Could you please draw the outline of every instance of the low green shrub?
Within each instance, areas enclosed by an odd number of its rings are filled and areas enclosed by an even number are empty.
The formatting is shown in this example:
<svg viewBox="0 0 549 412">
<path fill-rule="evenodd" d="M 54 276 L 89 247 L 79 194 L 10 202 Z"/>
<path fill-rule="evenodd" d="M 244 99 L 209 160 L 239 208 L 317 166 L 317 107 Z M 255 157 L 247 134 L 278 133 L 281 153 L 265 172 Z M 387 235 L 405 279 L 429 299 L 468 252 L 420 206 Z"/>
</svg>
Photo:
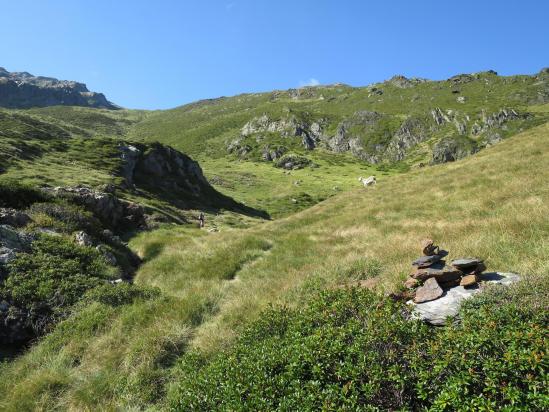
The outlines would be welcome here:
<svg viewBox="0 0 549 412">
<path fill-rule="evenodd" d="M 53 226 L 54 228 L 66 233 L 70 233 L 79 230 L 83 230 L 91 234 L 96 234 L 100 232 L 101 224 L 98 219 L 94 217 L 92 213 L 77 205 L 72 204 L 62 198 L 51 202 L 43 202 L 35 203 L 28 209 L 35 222 L 34 226 L 44 224 L 49 227 Z"/>
<path fill-rule="evenodd" d="M 29 320 L 36 334 L 42 333 L 47 326 L 57 318 L 65 315 L 70 307 L 80 299 L 86 291 L 100 285 L 109 279 L 118 277 L 118 269 L 108 265 L 98 251 L 94 249 L 80 246 L 61 236 L 40 235 L 38 239 L 33 242 L 29 253 L 19 253 L 14 261 L 10 262 L 7 267 L 9 275 L 0 286 L 0 299 L 5 300 L 12 305 L 28 313 Z"/>
<path fill-rule="evenodd" d="M 234 348 L 208 359 L 195 352 L 186 355 L 177 367 L 178 382 L 169 395 L 172 410 L 433 410 L 442 411 L 465 410 L 547 410 L 549 406 L 547 343 L 547 311 L 533 310 L 537 305 L 521 305 L 521 299 L 533 293 L 526 288 L 519 294 L 512 287 L 502 292 L 501 287 L 478 299 L 474 299 L 462 310 L 462 323 L 439 328 L 430 327 L 417 321 L 408 320 L 408 310 L 403 304 L 395 303 L 366 290 L 352 289 L 323 292 L 304 309 L 272 308 L 263 314 L 257 322 L 241 336 Z M 547 280 L 535 290 L 543 290 L 531 301 L 547 303 Z"/>
</svg>

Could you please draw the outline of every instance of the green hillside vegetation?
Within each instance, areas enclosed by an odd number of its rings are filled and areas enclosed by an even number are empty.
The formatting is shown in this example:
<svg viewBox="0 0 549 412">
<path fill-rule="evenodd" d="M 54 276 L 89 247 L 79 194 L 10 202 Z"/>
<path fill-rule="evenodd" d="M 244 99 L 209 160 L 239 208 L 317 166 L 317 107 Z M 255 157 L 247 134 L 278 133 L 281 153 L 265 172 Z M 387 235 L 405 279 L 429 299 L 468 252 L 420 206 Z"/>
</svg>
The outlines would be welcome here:
<svg viewBox="0 0 549 412">
<path fill-rule="evenodd" d="M 187 226 L 170 226 L 135 236 L 129 245 L 145 259 L 132 285 L 92 292 L 71 309 L 71 315 L 20 357 L 1 366 L 0 408 L 4 410 L 191 409 L 292 409 L 299 405 L 301 410 L 374 408 L 453 410 L 464 408 L 544 410 L 548 408 L 547 377 L 547 302 L 549 210 L 548 122 L 516 135 L 465 160 L 382 177 L 376 187 L 345 190 L 308 209 L 271 222 L 261 221 L 246 229 L 228 227 L 212 233 Z M 404 306 L 366 291 L 337 287 L 363 280 L 378 293 L 397 290 L 409 271 L 409 262 L 416 257 L 419 240 L 429 236 L 457 256 L 481 256 L 491 270 L 520 272 L 526 283 L 474 299 L 463 311 L 463 323 L 435 331 L 420 324 L 402 321 Z M 183 112 L 218 106 L 222 100 L 175 110 Z M 244 183 L 220 172 L 234 183 L 233 193 L 244 192 Z M 543 117 L 547 106 L 534 109 Z M 350 176 L 353 163 L 344 162 Z M 271 186 L 274 174 L 264 179 Z M 245 170 L 237 163 L 240 178 Z M 276 173 L 283 172 L 266 163 Z M 174 125 L 173 144 L 177 147 Z"/>
<path fill-rule="evenodd" d="M 254 208 L 265 211 L 273 217 L 285 216 L 308 207 L 341 191 L 356 187 L 358 176 L 374 174 L 382 178 L 430 163 L 464 157 L 519 132 L 543 123 L 549 118 L 547 111 L 536 111 L 535 106 L 549 101 L 549 75 L 545 69 L 536 75 L 499 76 L 492 72 L 456 76 L 444 81 L 427 81 L 396 76 L 388 81 L 364 87 L 341 85 L 318 86 L 205 100 L 165 111 L 109 110 L 61 106 L 23 110 L 0 110 L 0 168 L 6 171 L 1 177 L 54 186 L 79 183 L 97 186 L 118 181 L 113 170 L 117 167 L 119 154 L 116 150 L 119 141 L 136 142 L 158 142 L 170 145 L 200 162 L 206 176 L 219 191 Z M 276 160 L 266 161 L 262 156 L 270 150 L 306 157 L 316 168 L 286 171 L 275 167 Z M 251 131 L 244 137 L 242 128 L 265 115 L 272 131 Z M 319 127 L 314 150 L 304 148 L 303 133 L 313 133 L 313 123 Z M 162 205 L 146 194 L 142 197 L 175 217 L 178 210 Z M 343 137 L 343 146 L 334 153 L 337 144 L 329 140 L 340 133 Z M 352 149 L 346 147 L 349 139 L 357 139 Z M 212 214 L 209 219 L 220 219 Z"/>
<path fill-rule="evenodd" d="M 304 89 L 240 95 L 235 97 L 206 100 L 166 111 L 157 112 L 149 116 L 132 129 L 131 135 L 141 139 L 157 139 L 161 135 L 163 141 L 192 155 L 222 156 L 226 155 L 225 140 L 236 137 L 244 124 L 254 117 L 266 114 L 275 119 L 291 114 L 301 118 L 326 118 L 330 124 L 329 132 L 335 132 L 337 123 L 361 110 L 368 110 L 394 117 L 393 122 L 398 122 L 398 118 L 424 116 L 436 107 L 453 110 L 472 117 L 478 115 L 483 109 L 488 115 L 508 106 L 524 110 L 527 106 L 544 103 L 548 75 L 544 72 L 538 76 L 516 76 L 502 77 L 490 72 L 473 75 L 463 75 L 444 81 L 413 82 L 401 88 L 391 81 L 358 88 L 342 85 L 308 87 Z M 459 103 L 456 99 L 459 95 L 465 97 L 465 103 Z M 384 127 L 395 128 L 388 120 Z"/>
<path fill-rule="evenodd" d="M 130 190 L 123 185 L 124 179 L 120 172 L 122 163 L 120 145 L 129 143 L 125 137 L 132 125 L 147 115 L 143 112 L 118 110 L 114 111 L 74 107 L 56 107 L 25 110 L 12 110 L 0 109 L 0 182 L 19 182 L 36 187 L 41 186 L 74 186 L 83 185 L 102 190 L 109 185 L 114 185 L 117 189 L 117 195 L 124 199 L 134 201 L 143 205 L 151 212 L 166 216 L 170 220 L 180 223 L 192 218 L 198 209 L 203 208 L 214 217 L 217 209 L 225 209 L 224 215 L 217 219 L 222 225 L 224 221 L 246 222 L 249 218 L 246 206 L 235 213 L 230 211 L 238 207 L 233 200 L 214 193 L 205 194 L 198 202 L 192 202 L 187 194 L 174 191 L 160 195 L 157 190 L 155 182 L 142 181 L 139 187 Z M 213 202 L 217 207 L 212 209 Z"/>
</svg>

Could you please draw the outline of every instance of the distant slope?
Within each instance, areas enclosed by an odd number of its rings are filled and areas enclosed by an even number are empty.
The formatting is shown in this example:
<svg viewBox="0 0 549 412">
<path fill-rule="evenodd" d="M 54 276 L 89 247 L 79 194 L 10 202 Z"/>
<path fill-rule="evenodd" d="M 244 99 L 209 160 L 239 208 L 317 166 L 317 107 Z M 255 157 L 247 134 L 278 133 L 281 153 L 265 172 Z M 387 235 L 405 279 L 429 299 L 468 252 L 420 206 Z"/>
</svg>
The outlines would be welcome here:
<svg viewBox="0 0 549 412">
<path fill-rule="evenodd" d="M 58 105 L 76 106 L 80 106 L 109 109 L 118 109 L 118 106 L 108 101 L 102 93 L 90 92 L 87 88 L 85 84 L 72 81 L 60 80 L 53 78 L 39 76 L 35 76 L 26 72 L 9 72 L 0 66 L 0 107 L 13 108 L 20 108 L 43 107 Z"/>
<path fill-rule="evenodd" d="M 138 139 L 157 140 L 171 144 L 195 156 L 215 158 L 227 156 L 247 160 L 273 161 L 285 152 L 297 152 L 308 155 L 318 148 L 337 153 L 348 152 L 359 159 L 372 164 L 402 162 L 409 164 L 439 163 L 464 157 L 517 132 L 542 123 L 547 117 L 531 114 L 528 107 L 549 102 L 549 70 L 545 69 L 535 75 L 499 76 L 493 71 L 458 75 L 443 81 L 432 81 L 396 76 L 385 82 L 357 88 L 339 84 L 234 96 L 201 101 L 170 110 L 153 113 L 137 125 L 130 133 Z"/>
<path fill-rule="evenodd" d="M 303 212 L 246 230 L 230 230 L 214 233 L 183 228 L 145 233 L 131 242 L 131 246 L 140 252 L 146 261 L 136 277 L 136 284 L 159 287 L 163 293 L 159 298 L 95 302 L 81 309 L 19 359 L 3 366 L 0 387 L 0 408 L 7 410 L 29 410 L 38 405 L 44 409 L 86 410 L 91 409 L 164 409 L 166 393 L 176 382 L 180 358 L 192 348 L 208 355 L 229 347 L 237 335 L 271 303 L 282 302 L 292 307 L 300 307 L 317 290 L 365 278 L 382 290 L 393 290 L 408 274 L 410 261 L 417 256 L 419 240 L 430 236 L 452 253 L 450 257 L 476 255 L 486 259 L 489 270 L 513 271 L 526 275 L 549 276 L 548 250 L 549 172 L 549 123 L 517 135 L 470 158 L 387 178 L 372 189 L 359 188 L 340 194 Z"/>
</svg>

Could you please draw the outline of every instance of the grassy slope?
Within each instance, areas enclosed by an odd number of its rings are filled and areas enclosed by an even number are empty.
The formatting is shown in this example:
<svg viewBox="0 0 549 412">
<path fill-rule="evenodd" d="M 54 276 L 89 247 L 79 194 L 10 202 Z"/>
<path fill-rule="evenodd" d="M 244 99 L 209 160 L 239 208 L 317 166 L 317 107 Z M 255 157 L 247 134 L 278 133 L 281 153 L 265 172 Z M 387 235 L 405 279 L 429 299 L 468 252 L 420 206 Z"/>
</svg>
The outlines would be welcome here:
<svg viewBox="0 0 549 412">
<path fill-rule="evenodd" d="M 159 142 L 171 145 L 198 160 L 207 176 L 218 190 L 252 207 L 265 210 L 274 217 L 280 217 L 306 208 L 338 192 L 358 186 L 357 177 L 363 175 L 389 176 L 430 158 L 432 144 L 444 135 L 455 133 L 454 125 L 447 125 L 412 150 L 406 162 L 391 169 L 370 166 L 348 155 L 336 155 L 318 150 L 306 153 L 319 167 L 313 170 L 292 171 L 288 176 L 268 163 L 236 159 L 226 153 L 226 142 L 238 136 L 243 125 L 254 117 L 267 113 L 274 118 L 286 117 L 290 112 L 298 117 L 323 118 L 329 122 L 328 133 L 333 135 L 337 123 L 359 110 L 372 110 L 395 116 L 389 121 L 397 124 L 408 116 L 430 117 L 429 111 L 435 107 L 452 110 L 475 119 L 483 109 L 488 115 L 504 107 L 513 107 L 521 111 L 532 111 L 529 104 L 536 99 L 540 82 L 533 76 L 517 76 L 503 77 L 485 73 L 474 81 L 456 86 L 450 81 L 420 83 L 414 87 L 401 89 L 388 82 L 373 85 L 383 90 L 382 96 L 371 92 L 371 87 L 357 88 L 341 85 L 300 89 L 301 97 L 293 100 L 289 91 L 249 94 L 197 102 L 171 110 L 153 112 L 128 110 L 113 111 L 71 107 L 55 107 L 13 111 L 0 109 L 0 168 L 8 168 L 8 172 L 0 177 L 54 185 L 77 184 L 100 185 L 112 181 L 112 173 L 117 164 L 116 144 L 121 139 Z M 175 216 L 178 212 L 145 196 L 138 199 Z M 275 140 L 297 151 L 303 151 L 299 138 Z M 513 134 L 522 123 L 518 122 L 503 134 Z M 457 103 L 456 96 L 466 96 L 466 103 Z M 526 126 L 537 122 L 532 119 Z M 222 225 L 223 219 L 215 218 Z M 458 95 L 451 90 L 460 90 Z"/>
<path fill-rule="evenodd" d="M 277 217 L 301 210 L 334 193 L 333 186 L 348 189 L 357 185 L 357 177 L 366 174 L 384 175 L 384 171 L 348 156 L 336 156 L 319 151 L 307 152 L 303 150 L 299 138 L 269 138 L 265 142 L 275 142 L 305 154 L 321 166 L 313 171 L 292 172 L 292 177 L 286 177 L 269 163 L 238 159 L 226 152 L 226 144 L 239 136 L 241 127 L 252 118 L 266 114 L 275 119 L 293 115 L 315 119 L 324 118 L 330 123 L 326 133 L 333 135 L 338 122 L 360 110 L 369 110 L 394 116 L 391 120 L 398 127 L 401 121 L 408 116 L 431 119 L 430 110 L 436 107 L 457 112 L 462 120 L 466 116 L 476 120 L 483 111 L 488 115 L 506 107 L 512 107 L 522 112 L 531 111 L 529 106 L 537 97 L 537 78 L 529 76 L 513 76 L 505 77 L 484 73 L 475 81 L 457 85 L 450 81 L 420 83 L 412 88 L 399 88 L 388 82 L 372 85 L 383 90 L 382 96 L 371 92 L 371 87 L 355 88 L 343 85 L 317 87 L 302 89 L 300 98 L 294 100 L 288 91 L 248 94 L 201 101 L 170 110 L 151 113 L 129 131 L 129 137 L 136 140 L 159 141 L 174 146 L 198 160 L 209 178 L 216 177 L 214 184 L 217 189 L 251 206 L 268 211 L 272 216 Z M 405 162 L 390 170 L 389 175 L 430 159 L 433 144 L 444 136 L 455 136 L 454 125 L 447 125 L 411 150 Z M 508 125 L 509 130 L 498 133 L 505 135 L 516 133 L 514 128 L 535 125 L 536 119 L 527 124 Z M 249 143 L 257 150 L 263 144 L 251 139 Z M 465 103 L 456 102 L 457 95 L 465 97 Z M 301 186 L 293 185 L 295 180 L 301 180 Z M 306 194 L 313 200 L 304 200 Z M 332 164 L 328 165 L 328 158 L 332 159 Z M 304 199 L 293 203 L 292 199 Z M 451 93 L 459 89 L 459 94 Z"/>
<path fill-rule="evenodd" d="M 231 343 L 236 334 L 268 304 L 276 302 L 299 305 L 317 288 L 368 278 L 381 290 L 393 289 L 407 274 L 410 261 L 417 255 L 419 239 L 431 236 L 451 252 L 450 256 L 477 255 L 486 259 L 490 269 L 549 276 L 549 190 L 546 183 L 549 178 L 549 123 L 518 135 L 463 161 L 414 171 L 385 179 L 374 189 L 357 189 L 339 194 L 307 210 L 274 222 L 263 223 L 246 230 L 229 230 L 213 233 L 186 228 L 168 228 L 141 235 L 132 241 L 132 246 L 141 252 L 146 260 L 136 279 L 139 284 L 158 286 L 164 297 L 115 308 L 97 303 L 78 312 L 16 361 L 2 368 L 0 408 L 7 410 L 46 409 L 59 408 L 71 410 L 124 409 L 146 405 L 160 405 L 170 381 L 171 365 L 189 347 L 212 353 Z"/>
</svg>

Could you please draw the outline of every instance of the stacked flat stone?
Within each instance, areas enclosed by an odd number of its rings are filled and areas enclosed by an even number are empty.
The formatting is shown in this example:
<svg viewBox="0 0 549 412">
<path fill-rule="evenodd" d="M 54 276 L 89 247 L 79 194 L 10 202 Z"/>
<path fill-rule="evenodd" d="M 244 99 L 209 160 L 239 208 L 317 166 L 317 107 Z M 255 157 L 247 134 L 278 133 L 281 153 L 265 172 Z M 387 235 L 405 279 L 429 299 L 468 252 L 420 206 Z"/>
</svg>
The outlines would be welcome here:
<svg viewBox="0 0 549 412">
<path fill-rule="evenodd" d="M 477 285 L 480 275 L 486 268 L 482 260 L 475 258 L 462 258 L 454 260 L 448 266 L 443 258 L 448 255 L 448 252 L 439 248 L 431 239 L 427 239 L 422 242 L 422 251 L 424 255 L 412 262 L 413 270 L 404 285 L 408 289 L 415 290 L 414 303 L 421 303 L 431 301 L 437 299 L 443 295 L 445 290 L 456 286 L 473 287 Z"/>
<path fill-rule="evenodd" d="M 479 259 L 475 258 L 461 258 L 451 261 L 452 266 L 463 272 L 463 275 L 460 282 L 460 286 L 468 287 L 475 286 L 480 281 L 480 277 L 486 269 L 486 267 L 483 261 Z"/>
</svg>

